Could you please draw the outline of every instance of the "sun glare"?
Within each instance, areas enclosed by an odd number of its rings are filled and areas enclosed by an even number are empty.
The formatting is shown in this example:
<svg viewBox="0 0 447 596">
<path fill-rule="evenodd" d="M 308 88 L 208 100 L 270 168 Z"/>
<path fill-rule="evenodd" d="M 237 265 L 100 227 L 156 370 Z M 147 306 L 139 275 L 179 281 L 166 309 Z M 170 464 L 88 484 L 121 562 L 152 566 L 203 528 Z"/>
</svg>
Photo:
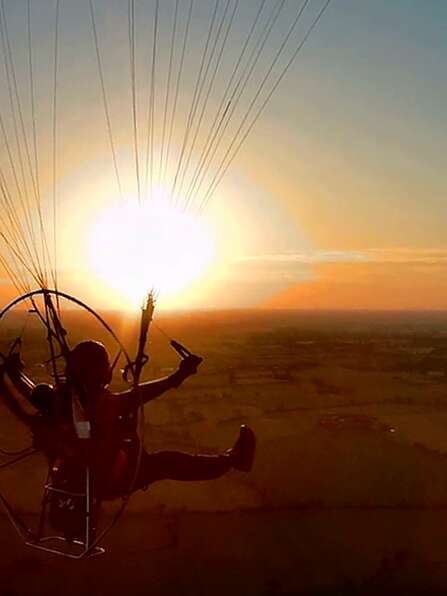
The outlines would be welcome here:
<svg viewBox="0 0 447 596">
<path fill-rule="evenodd" d="M 139 204 L 138 200 L 132 199 L 114 204 L 100 214 L 92 228 L 90 242 L 90 263 L 98 278 L 112 289 L 118 292 L 127 303 L 122 306 L 133 307 L 140 305 L 148 290 L 153 289 L 159 294 L 162 305 L 164 300 L 172 304 L 176 296 L 194 282 L 202 277 L 215 258 L 213 235 L 203 219 L 174 206 L 159 192 L 155 199 Z"/>
</svg>

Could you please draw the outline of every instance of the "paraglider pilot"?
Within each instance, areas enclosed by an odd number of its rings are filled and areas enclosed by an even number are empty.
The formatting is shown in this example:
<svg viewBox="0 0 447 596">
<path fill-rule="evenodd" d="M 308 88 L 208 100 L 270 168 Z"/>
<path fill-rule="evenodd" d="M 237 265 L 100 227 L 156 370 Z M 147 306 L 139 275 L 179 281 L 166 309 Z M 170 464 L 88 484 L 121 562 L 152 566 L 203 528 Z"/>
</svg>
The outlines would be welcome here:
<svg viewBox="0 0 447 596">
<path fill-rule="evenodd" d="M 35 445 L 43 450 L 51 464 L 58 461 L 67 467 L 67 462 L 73 462 L 72 470 L 76 469 L 82 456 L 78 448 L 83 432 L 89 432 L 90 458 L 93 463 L 95 499 L 100 500 L 109 500 L 128 495 L 130 486 L 132 491 L 143 489 L 154 482 L 163 479 L 190 481 L 206 480 L 220 477 L 232 468 L 248 472 L 252 466 L 255 449 L 255 437 L 251 429 L 246 426 L 241 427 L 239 436 L 234 446 L 220 455 L 206 455 L 190 454 L 177 451 L 165 451 L 150 453 L 141 448 L 135 421 L 139 403 L 148 403 L 168 391 L 178 387 L 190 376 L 196 373 L 202 358 L 190 354 L 182 360 L 177 370 L 169 376 L 141 384 L 136 388 L 119 393 L 113 393 L 107 388 L 112 378 L 109 356 L 103 344 L 90 340 L 81 342 L 70 352 L 66 368 L 66 384 L 55 388 L 44 384 L 36 385 L 24 375 L 19 356 L 13 355 L 5 360 L 1 371 L 3 390 L 6 394 L 6 403 L 16 416 L 30 428 L 33 434 Z M 33 406 L 35 413 L 31 414 L 21 404 L 25 400 Z"/>
</svg>

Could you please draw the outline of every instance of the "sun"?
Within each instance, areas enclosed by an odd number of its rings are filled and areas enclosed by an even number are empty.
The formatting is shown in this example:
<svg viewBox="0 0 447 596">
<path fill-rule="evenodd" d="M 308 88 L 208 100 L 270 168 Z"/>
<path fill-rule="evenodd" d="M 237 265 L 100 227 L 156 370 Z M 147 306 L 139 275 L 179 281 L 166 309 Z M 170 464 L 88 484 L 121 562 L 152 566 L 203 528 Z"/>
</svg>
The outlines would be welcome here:
<svg viewBox="0 0 447 596">
<path fill-rule="evenodd" d="M 101 212 L 91 228 L 89 244 L 89 258 L 91 267 L 100 280 L 120 295 L 125 303 L 123 307 L 133 308 L 141 304 L 148 290 L 155 290 L 159 296 L 158 300 L 176 304 L 175 297 L 194 282 L 202 277 L 215 259 L 215 244 L 211 229 L 202 218 L 175 207 L 162 193 L 157 193 L 154 199 L 140 204 L 135 198 L 117 202 Z"/>
</svg>

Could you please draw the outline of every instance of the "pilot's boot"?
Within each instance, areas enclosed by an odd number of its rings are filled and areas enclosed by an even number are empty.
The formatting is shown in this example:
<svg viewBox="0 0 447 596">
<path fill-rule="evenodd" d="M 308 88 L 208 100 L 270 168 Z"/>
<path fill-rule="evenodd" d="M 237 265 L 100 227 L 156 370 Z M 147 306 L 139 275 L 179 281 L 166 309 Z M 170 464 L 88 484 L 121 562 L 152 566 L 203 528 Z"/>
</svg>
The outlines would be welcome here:
<svg viewBox="0 0 447 596">
<path fill-rule="evenodd" d="M 241 425 L 240 434 L 233 448 L 227 451 L 230 458 L 231 466 L 236 469 L 242 471 L 250 471 L 252 467 L 253 463 L 256 445 L 256 439 L 252 430 L 247 425 Z"/>
</svg>

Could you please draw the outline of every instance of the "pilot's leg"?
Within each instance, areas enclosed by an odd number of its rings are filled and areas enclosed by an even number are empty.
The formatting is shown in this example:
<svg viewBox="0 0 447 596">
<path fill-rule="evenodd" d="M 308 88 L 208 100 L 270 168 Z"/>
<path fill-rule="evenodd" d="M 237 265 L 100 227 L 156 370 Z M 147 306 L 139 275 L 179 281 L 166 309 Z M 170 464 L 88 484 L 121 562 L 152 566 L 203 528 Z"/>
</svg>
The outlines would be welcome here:
<svg viewBox="0 0 447 596">
<path fill-rule="evenodd" d="M 139 490 L 158 480 L 166 479 L 186 481 L 196 481 L 214 479 L 223 475 L 232 468 L 249 472 L 252 466 L 256 443 L 254 433 L 246 426 L 242 426 L 239 437 L 233 448 L 221 455 L 197 455 L 174 451 L 166 451 L 151 453 L 143 452 L 140 468 L 134 490 Z"/>
</svg>

